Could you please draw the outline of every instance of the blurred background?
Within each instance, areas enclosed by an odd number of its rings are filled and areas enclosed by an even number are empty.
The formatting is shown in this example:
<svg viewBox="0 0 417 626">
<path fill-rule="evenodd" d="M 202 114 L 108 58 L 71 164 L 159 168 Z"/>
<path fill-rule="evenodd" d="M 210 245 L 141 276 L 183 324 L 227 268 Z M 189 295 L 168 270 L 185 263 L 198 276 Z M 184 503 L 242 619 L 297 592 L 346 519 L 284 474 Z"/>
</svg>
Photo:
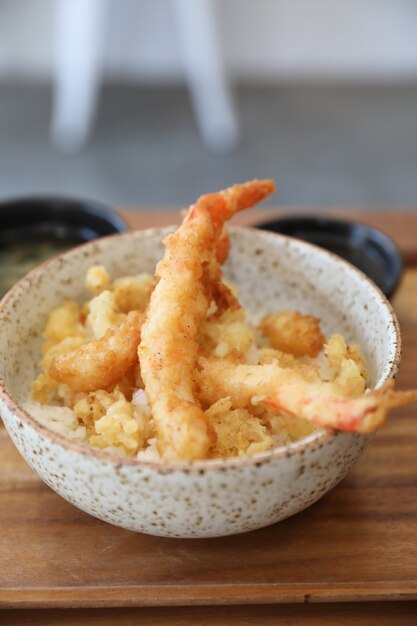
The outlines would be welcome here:
<svg viewBox="0 0 417 626">
<path fill-rule="evenodd" d="M 0 0 L 0 198 L 42 192 L 94 198 L 117 207 L 187 205 L 196 195 L 253 177 L 275 177 L 280 190 L 273 203 L 292 205 L 361 206 L 384 208 L 395 206 L 412 208 L 417 205 L 417 1 L 409 0 L 172 0 Z"/>
</svg>

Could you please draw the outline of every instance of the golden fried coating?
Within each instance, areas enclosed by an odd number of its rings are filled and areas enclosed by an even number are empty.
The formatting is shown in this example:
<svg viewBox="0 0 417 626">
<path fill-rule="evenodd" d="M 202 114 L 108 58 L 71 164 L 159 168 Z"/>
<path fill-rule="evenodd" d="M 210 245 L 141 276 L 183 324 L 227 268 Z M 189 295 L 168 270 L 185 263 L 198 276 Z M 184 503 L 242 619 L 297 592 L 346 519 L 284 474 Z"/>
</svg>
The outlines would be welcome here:
<svg viewBox="0 0 417 626">
<path fill-rule="evenodd" d="M 105 290 L 89 301 L 87 307 L 88 313 L 86 321 L 86 325 L 95 339 L 100 339 L 109 331 L 115 330 L 121 323 L 125 319 L 125 315 L 120 312 L 116 302 L 114 293 L 109 290 Z"/>
<path fill-rule="evenodd" d="M 260 419 L 252 415 L 245 409 L 233 409 L 232 404 L 229 398 L 224 398 L 219 400 L 205 412 L 211 426 L 216 434 L 216 438 L 215 443 L 211 451 L 211 456 L 216 457 L 225 458 L 233 456 L 253 455 L 270 449 L 273 445 L 273 439 L 265 426 Z"/>
<path fill-rule="evenodd" d="M 244 310 L 240 308 L 236 310 L 227 310 L 219 316 L 211 316 L 205 319 L 201 323 L 199 337 L 199 344 L 204 351 L 215 356 L 225 357 L 236 351 L 246 355 L 251 347 L 255 344 L 255 335 L 251 325 L 247 322 Z"/>
<path fill-rule="evenodd" d="M 360 346 L 356 344 L 352 345 L 348 345 L 342 335 L 338 334 L 334 334 L 327 342 L 324 347 L 325 354 L 330 366 L 338 373 L 340 370 L 344 361 L 348 359 L 353 361 L 356 365 L 360 374 L 366 382 L 369 380 L 369 375 L 366 369 L 366 365 L 364 360 L 360 353 Z"/>
<path fill-rule="evenodd" d="M 50 399 L 57 391 L 59 386 L 58 382 L 49 375 L 49 369 L 54 358 L 61 355 L 78 348 L 86 342 L 87 338 L 77 335 L 69 335 L 57 343 L 52 344 L 47 339 L 44 350 L 44 354 L 40 362 L 41 372 L 31 384 L 32 394 L 34 400 L 43 404 L 47 403 Z"/>
<path fill-rule="evenodd" d="M 124 276 L 111 282 L 110 276 L 105 267 L 101 265 L 93 265 L 87 272 L 85 282 L 86 289 L 94 296 L 98 296 L 104 292 L 112 292 L 113 294 L 110 301 L 115 312 L 122 313 L 127 313 L 134 310 L 145 310 L 148 304 L 153 287 L 155 283 L 153 276 L 144 272 L 134 276 Z M 98 308 L 100 308 L 104 302 L 98 299 Z"/>
<path fill-rule="evenodd" d="M 50 397 L 55 393 L 58 387 L 58 382 L 54 380 L 47 374 L 41 371 L 38 375 L 34 381 L 32 381 L 30 386 L 33 400 L 42 404 L 46 404 L 50 401 Z"/>
<path fill-rule="evenodd" d="M 121 394 L 117 388 L 111 392 L 103 390 L 99 390 L 92 392 L 80 394 L 81 396 L 75 403 L 73 407 L 74 415 L 86 426 L 88 434 L 93 434 L 95 431 L 94 426 L 95 422 L 103 416 L 111 405 L 117 400 L 121 398 Z"/>
<path fill-rule="evenodd" d="M 73 301 L 67 301 L 62 305 L 53 309 L 49 315 L 43 335 L 46 340 L 42 347 L 42 351 L 44 355 L 53 346 L 59 343 L 64 339 L 68 337 L 80 336 L 87 337 L 87 333 L 80 321 L 81 313 L 80 309 L 77 303 Z"/>
<path fill-rule="evenodd" d="M 194 395 L 194 373 L 198 348 L 197 338 L 199 327 L 207 312 L 216 290 L 221 283 L 221 275 L 216 256 L 216 247 L 225 222 L 237 211 L 247 208 L 262 199 L 274 189 L 273 181 L 254 181 L 241 185 L 236 185 L 222 192 L 202 196 L 189 210 L 181 226 L 165 240 L 166 252 L 156 271 L 158 282 L 152 294 L 142 332 L 142 337 L 138 352 L 142 375 L 156 425 L 159 451 L 163 458 L 172 460 L 206 458 L 213 441 L 213 434 L 206 417 Z"/>
<path fill-rule="evenodd" d="M 105 414 L 94 422 L 94 429 L 96 434 L 91 435 L 89 439 L 90 445 L 102 448 L 121 448 L 123 452 L 129 455 L 135 454 L 144 442 L 141 436 L 140 427 L 135 418 L 132 403 L 126 400 L 121 393 L 121 397 L 113 402 L 106 410 Z"/>
<path fill-rule="evenodd" d="M 88 291 L 94 296 L 98 295 L 103 291 L 111 289 L 111 283 L 110 276 L 105 267 L 101 265 L 95 265 L 90 267 L 86 275 L 85 282 L 85 286 Z"/>
<path fill-rule="evenodd" d="M 75 391 L 82 391 L 87 392 L 102 389 L 106 390 L 114 386 L 137 362 L 137 349 L 140 339 L 140 333 L 143 320 L 143 313 L 139 311 L 129 312 L 125 320 L 114 331 L 110 331 L 103 337 L 85 344 L 75 349 L 55 357 L 49 367 L 49 374 L 51 378 L 70 387 Z"/>
<path fill-rule="evenodd" d="M 118 450 L 128 455 L 134 454 L 146 445 L 148 439 L 154 436 L 154 433 L 149 406 L 128 400 L 118 386 L 112 392 L 101 390 L 85 394 L 75 403 L 73 410 L 76 417 L 87 429 L 90 445 L 104 449 Z"/>
<path fill-rule="evenodd" d="M 154 278 L 150 274 L 142 273 L 135 276 L 127 276 L 115 280 L 113 284 L 113 291 L 117 307 L 122 312 L 127 313 L 133 310 L 145 310 L 149 302 L 150 296 L 155 284 Z"/>
<path fill-rule="evenodd" d="M 234 408 L 243 408 L 258 403 L 263 404 L 272 411 L 305 419 L 321 427 L 338 429 L 342 431 L 368 433 L 380 427 L 384 422 L 390 409 L 417 401 L 417 391 L 393 391 L 393 381 L 389 381 L 380 389 L 355 398 L 348 394 L 346 389 L 334 382 L 310 381 L 297 371 L 287 368 L 281 368 L 275 363 L 260 365 L 236 364 L 226 359 L 200 356 L 198 360 L 199 372 L 198 380 L 199 396 L 203 404 L 208 405 L 213 404 L 218 398 L 229 397 Z"/>
<path fill-rule="evenodd" d="M 265 316 L 260 323 L 260 328 L 264 336 L 268 338 L 271 343 L 272 347 L 297 357 L 304 356 L 316 357 L 319 353 L 323 346 L 325 338 L 320 329 L 320 323 L 318 319 L 309 315 L 303 315 L 296 311 L 284 311 Z"/>
<path fill-rule="evenodd" d="M 267 411 L 263 419 L 264 423 L 267 423 L 269 431 L 274 435 L 278 435 L 282 438 L 283 434 L 287 435 L 287 441 L 282 441 L 283 444 L 298 440 L 312 434 L 317 429 L 311 422 L 294 416 L 281 415 Z"/>
<path fill-rule="evenodd" d="M 261 365 L 275 363 L 282 368 L 289 368 L 301 372 L 304 376 L 310 380 L 320 380 L 322 379 L 320 367 L 317 363 L 309 363 L 307 364 L 291 354 L 283 352 L 274 348 L 268 347 L 264 347 L 259 350 L 258 355 L 257 364 Z"/>
</svg>

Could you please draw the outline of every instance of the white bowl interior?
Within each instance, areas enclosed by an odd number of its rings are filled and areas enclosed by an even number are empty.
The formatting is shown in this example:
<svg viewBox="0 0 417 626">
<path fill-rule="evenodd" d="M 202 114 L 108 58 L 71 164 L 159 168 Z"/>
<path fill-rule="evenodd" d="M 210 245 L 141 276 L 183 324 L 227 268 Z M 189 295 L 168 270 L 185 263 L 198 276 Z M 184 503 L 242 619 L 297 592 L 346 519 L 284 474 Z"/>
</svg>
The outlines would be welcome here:
<svg viewBox="0 0 417 626">
<path fill-rule="evenodd" d="M 226 278 L 238 286 L 240 299 L 254 321 L 271 311 L 296 309 L 320 318 L 325 335 L 340 331 L 350 342 L 360 342 L 371 376 L 371 386 L 378 386 L 389 374 L 396 354 L 397 334 L 391 311 L 384 297 L 365 276 L 339 258 L 309 244 L 272 233 L 250 229 L 231 228 L 232 252 L 224 270 Z M 143 272 L 153 273 L 156 263 L 163 254 L 162 237 L 171 229 L 154 229 L 110 237 L 77 248 L 48 262 L 28 275 L 4 299 L 0 314 L 0 349 L 1 353 L 0 376 L 11 393 L 19 403 L 28 398 L 30 382 L 36 377 L 42 331 L 48 314 L 52 308 L 71 298 L 82 302 L 87 296 L 83 284 L 86 271 L 92 264 L 99 263 L 107 267 L 113 278 Z"/>
</svg>

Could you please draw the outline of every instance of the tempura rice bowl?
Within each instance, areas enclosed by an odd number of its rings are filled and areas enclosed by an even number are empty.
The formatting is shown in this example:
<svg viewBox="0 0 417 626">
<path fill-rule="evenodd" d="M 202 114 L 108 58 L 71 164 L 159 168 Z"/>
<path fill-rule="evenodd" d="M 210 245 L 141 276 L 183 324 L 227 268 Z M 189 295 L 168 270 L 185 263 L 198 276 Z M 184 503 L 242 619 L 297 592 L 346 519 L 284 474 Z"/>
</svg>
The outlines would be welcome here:
<svg viewBox="0 0 417 626">
<path fill-rule="evenodd" d="M 104 521 L 135 531 L 174 537 L 205 537 L 235 534 L 275 523 L 306 508 L 340 481 L 361 453 L 368 440 L 364 435 L 320 431 L 296 442 L 250 457 L 173 463 L 117 456 L 79 443 L 70 417 L 51 413 L 51 421 L 60 422 L 59 433 L 39 423 L 22 408 L 29 395 L 29 385 L 36 375 L 42 331 L 49 311 L 68 298 L 82 299 L 85 295 L 82 278 L 92 264 L 104 264 L 114 276 L 153 271 L 163 252 L 162 238 L 171 229 L 153 229 L 106 238 L 83 245 L 43 264 L 18 283 L 0 304 L 0 346 L 2 357 L 0 367 L 0 407 L 5 426 L 18 449 L 29 464 L 52 489 L 79 508 Z M 232 241 L 231 255 L 224 269 L 226 279 L 237 285 L 241 302 L 254 322 L 272 311 L 294 309 L 319 317 L 326 336 L 339 331 L 348 341 L 360 343 L 371 377 L 371 387 L 379 387 L 398 370 L 400 339 L 397 321 L 388 301 L 366 276 L 336 256 L 304 242 L 268 232 L 236 227 L 229 229 Z"/>
</svg>

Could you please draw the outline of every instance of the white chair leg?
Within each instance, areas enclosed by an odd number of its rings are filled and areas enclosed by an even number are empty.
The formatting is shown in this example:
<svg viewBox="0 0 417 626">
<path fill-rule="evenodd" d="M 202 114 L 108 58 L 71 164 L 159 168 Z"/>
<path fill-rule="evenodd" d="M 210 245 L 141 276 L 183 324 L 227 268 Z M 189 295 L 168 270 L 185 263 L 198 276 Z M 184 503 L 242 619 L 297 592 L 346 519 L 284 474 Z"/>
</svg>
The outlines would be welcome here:
<svg viewBox="0 0 417 626">
<path fill-rule="evenodd" d="M 215 151 L 228 151 L 236 144 L 238 137 L 238 126 L 232 100 L 230 88 L 226 78 L 220 50 L 216 16 L 216 7 L 213 0 L 171 0 L 177 25 L 187 81 L 199 129 L 205 143 Z"/>
<path fill-rule="evenodd" d="M 108 0 L 55 0 L 55 57 L 53 83 L 53 98 L 51 132 L 52 139 L 57 146 L 66 151 L 75 151 L 81 147 L 88 137 L 94 119 L 101 79 L 104 35 L 106 31 L 109 6 Z"/>
</svg>

